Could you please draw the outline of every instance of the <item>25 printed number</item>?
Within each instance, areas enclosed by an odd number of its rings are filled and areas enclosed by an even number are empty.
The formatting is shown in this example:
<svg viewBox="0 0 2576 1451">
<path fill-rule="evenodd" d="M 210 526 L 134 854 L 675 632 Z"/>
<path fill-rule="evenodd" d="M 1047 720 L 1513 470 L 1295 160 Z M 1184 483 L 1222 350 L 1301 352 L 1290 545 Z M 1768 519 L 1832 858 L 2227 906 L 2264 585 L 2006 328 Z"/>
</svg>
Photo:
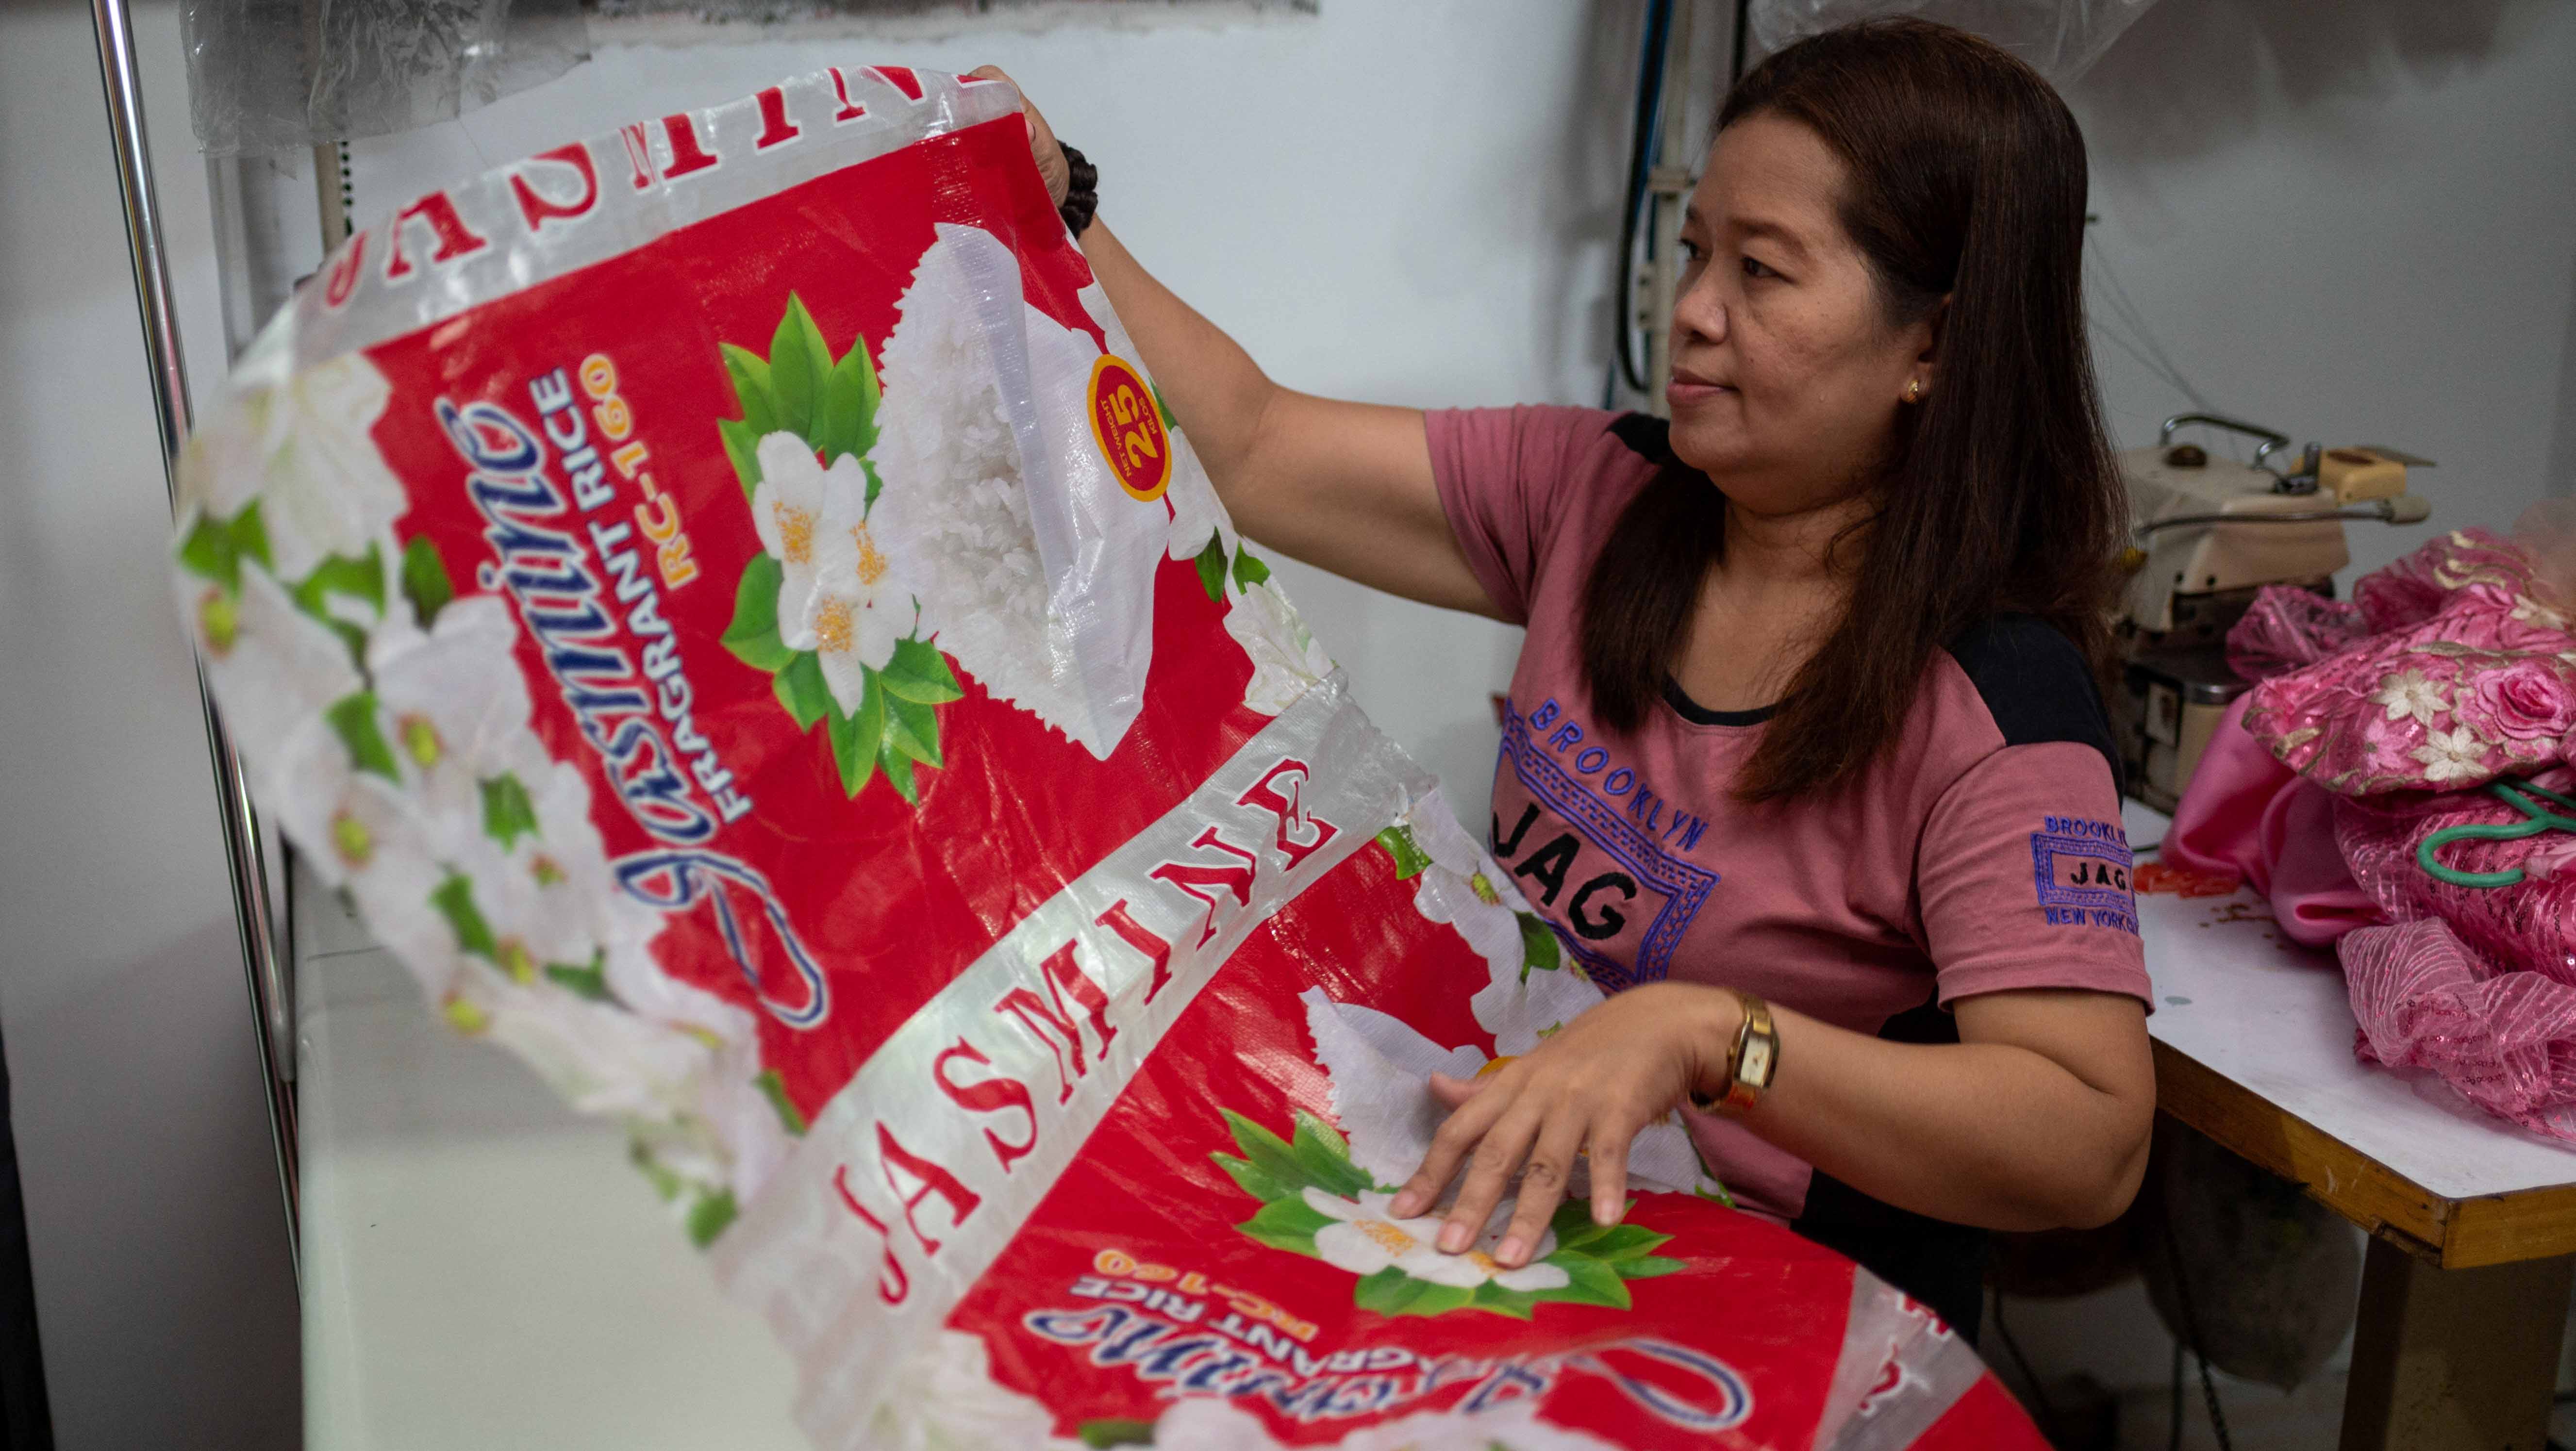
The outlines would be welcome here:
<svg viewBox="0 0 2576 1451">
<path fill-rule="evenodd" d="M 1141 378 L 1119 358 L 1105 354 L 1094 363 L 1088 390 L 1090 420 L 1094 438 L 1126 493 L 1142 503 L 1161 499 L 1170 479 L 1170 444 L 1158 413 Z"/>
</svg>

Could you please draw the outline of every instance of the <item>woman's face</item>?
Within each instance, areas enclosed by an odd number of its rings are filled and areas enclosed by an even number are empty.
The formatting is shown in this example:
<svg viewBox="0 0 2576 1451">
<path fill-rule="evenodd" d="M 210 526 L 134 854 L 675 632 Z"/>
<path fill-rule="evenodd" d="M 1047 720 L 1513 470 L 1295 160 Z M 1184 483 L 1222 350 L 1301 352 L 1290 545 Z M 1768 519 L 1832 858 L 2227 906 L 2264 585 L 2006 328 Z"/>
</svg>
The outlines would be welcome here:
<svg viewBox="0 0 2576 1451">
<path fill-rule="evenodd" d="M 1815 133 L 1799 121 L 1759 113 L 1721 131 L 1690 202 L 1682 232 L 1685 270 L 1671 325 L 1671 444 L 1680 460 L 1713 476 L 1736 506 L 1763 515 L 1790 515 L 1832 505 L 1862 493 L 1886 451 L 1909 382 L 1919 381 L 1926 397 L 1936 383 L 1930 358 L 1934 320 L 1892 326 L 1867 263 L 1837 215 L 1847 169 Z"/>
</svg>

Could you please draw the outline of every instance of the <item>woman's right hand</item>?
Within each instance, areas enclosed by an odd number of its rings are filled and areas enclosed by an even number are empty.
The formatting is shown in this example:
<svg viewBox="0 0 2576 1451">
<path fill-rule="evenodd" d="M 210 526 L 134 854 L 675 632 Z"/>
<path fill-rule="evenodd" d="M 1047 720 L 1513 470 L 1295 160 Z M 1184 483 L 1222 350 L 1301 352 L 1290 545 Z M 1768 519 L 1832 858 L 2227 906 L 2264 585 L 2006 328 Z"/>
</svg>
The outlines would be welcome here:
<svg viewBox="0 0 2576 1451">
<path fill-rule="evenodd" d="M 1046 184 L 1051 201 L 1060 208 L 1066 198 L 1070 182 L 1069 165 L 1055 136 L 1042 114 L 1015 82 L 997 66 L 984 65 L 971 72 L 974 77 L 1003 82 L 1020 91 L 1023 98 L 1023 113 L 1028 129 L 1033 158 Z"/>
</svg>

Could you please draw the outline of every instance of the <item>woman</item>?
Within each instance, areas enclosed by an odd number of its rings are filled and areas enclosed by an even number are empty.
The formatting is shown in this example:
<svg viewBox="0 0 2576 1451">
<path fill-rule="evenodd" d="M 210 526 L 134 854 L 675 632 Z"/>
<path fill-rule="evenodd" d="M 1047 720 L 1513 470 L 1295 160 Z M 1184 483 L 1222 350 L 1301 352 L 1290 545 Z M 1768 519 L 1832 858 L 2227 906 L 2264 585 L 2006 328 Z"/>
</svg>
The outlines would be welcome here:
<svg viewBox="0 0 2576 1451">
<path fill-rule="evenodd" d="M 1888 20 L 1821 34 L 1763 61 L 1730 94 L 1681 236 L 1688 263 L 1671 320 L 1671 422 L 1560 406 L 1428 413 L 1303 396 L 1273 384 L 1234 343 L 1152 279 L 1078 195 L 1067 219 L 1240 528 L 1275 549 L 1395 594 L 1527 625 L 1494 792 L 1494 854 L 1610 998 L 1529 1053 L 1468 1082 L 1431 1080 L 1451 1114 L 1393 1211 L 1428 1214 L 1455 1182 L 1441 1248 L 1462 1250 L 1517 1189 L 1498 1261 L 1524 1263 L 1586 1155 L 1593 1215 L 1606 1224 L 1625 1211 L 1624 1156 L 1638 1128 L 1682 1103 L 1704 1158 L 1744 1204 L 1848 1253 L 1975 1335 L 1986 1230 L 2100 1225 L 2122 1212 L 2141 1181 L 2153 1104 L 2142 970 L 2109 734 L 2087 656 L 2098 651 L 2121 498 L 2099 419 L 2079 299 L 2086 160 L 2074 119 L 2041 78 L 1990 44 L 1929 23 Z M 1032 108 L 1036 157 L 1062 201 L 1069 164 Z"/>
</svg>

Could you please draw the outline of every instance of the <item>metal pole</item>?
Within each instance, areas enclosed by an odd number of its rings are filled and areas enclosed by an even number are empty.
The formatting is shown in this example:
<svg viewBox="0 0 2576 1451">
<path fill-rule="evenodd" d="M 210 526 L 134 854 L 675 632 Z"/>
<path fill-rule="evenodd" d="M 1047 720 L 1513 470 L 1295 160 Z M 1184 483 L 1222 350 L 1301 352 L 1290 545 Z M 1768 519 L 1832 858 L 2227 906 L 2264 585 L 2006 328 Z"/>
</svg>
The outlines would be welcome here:
<svg viewBox="0 0 2576 1451">
<path fill-rule="evenodd" d="M 92 0 L 106 106 L 116 156 L 144 341 L 170 498 L 177 507 L 177 460 L 190 419 L 190 404 L 147 145 L 142 99 L 128 8 L 124 0 Z M 255 1016 L 258 1056 L 266 1093 L 288 1231 L 290 1260 L 300 1269 L 295 1105 L 286 1055 L 293 1036 L 282 1005 L 287 1001 L 259 826 L 242 768 L 199 671 L 199 684 L 239 935 Z"/>
<path fill-rule="evenodd" d="M 1663 392 L 1670 373 L 1669 341 L 1672 314 L 1680 279 L 1679 234 L 1699 155 L 1691 143 L 1688 122 L 1693 0 L 1677 0 L 1672 13 L 1661 84 L 1662 103 L 1648 176 L 1650 257 L 1640 307 L 1640 326 L 1648 341 L 1645 406 L 1657 417 L 1670 417 L 1670 404 Z"/>
</svg>

